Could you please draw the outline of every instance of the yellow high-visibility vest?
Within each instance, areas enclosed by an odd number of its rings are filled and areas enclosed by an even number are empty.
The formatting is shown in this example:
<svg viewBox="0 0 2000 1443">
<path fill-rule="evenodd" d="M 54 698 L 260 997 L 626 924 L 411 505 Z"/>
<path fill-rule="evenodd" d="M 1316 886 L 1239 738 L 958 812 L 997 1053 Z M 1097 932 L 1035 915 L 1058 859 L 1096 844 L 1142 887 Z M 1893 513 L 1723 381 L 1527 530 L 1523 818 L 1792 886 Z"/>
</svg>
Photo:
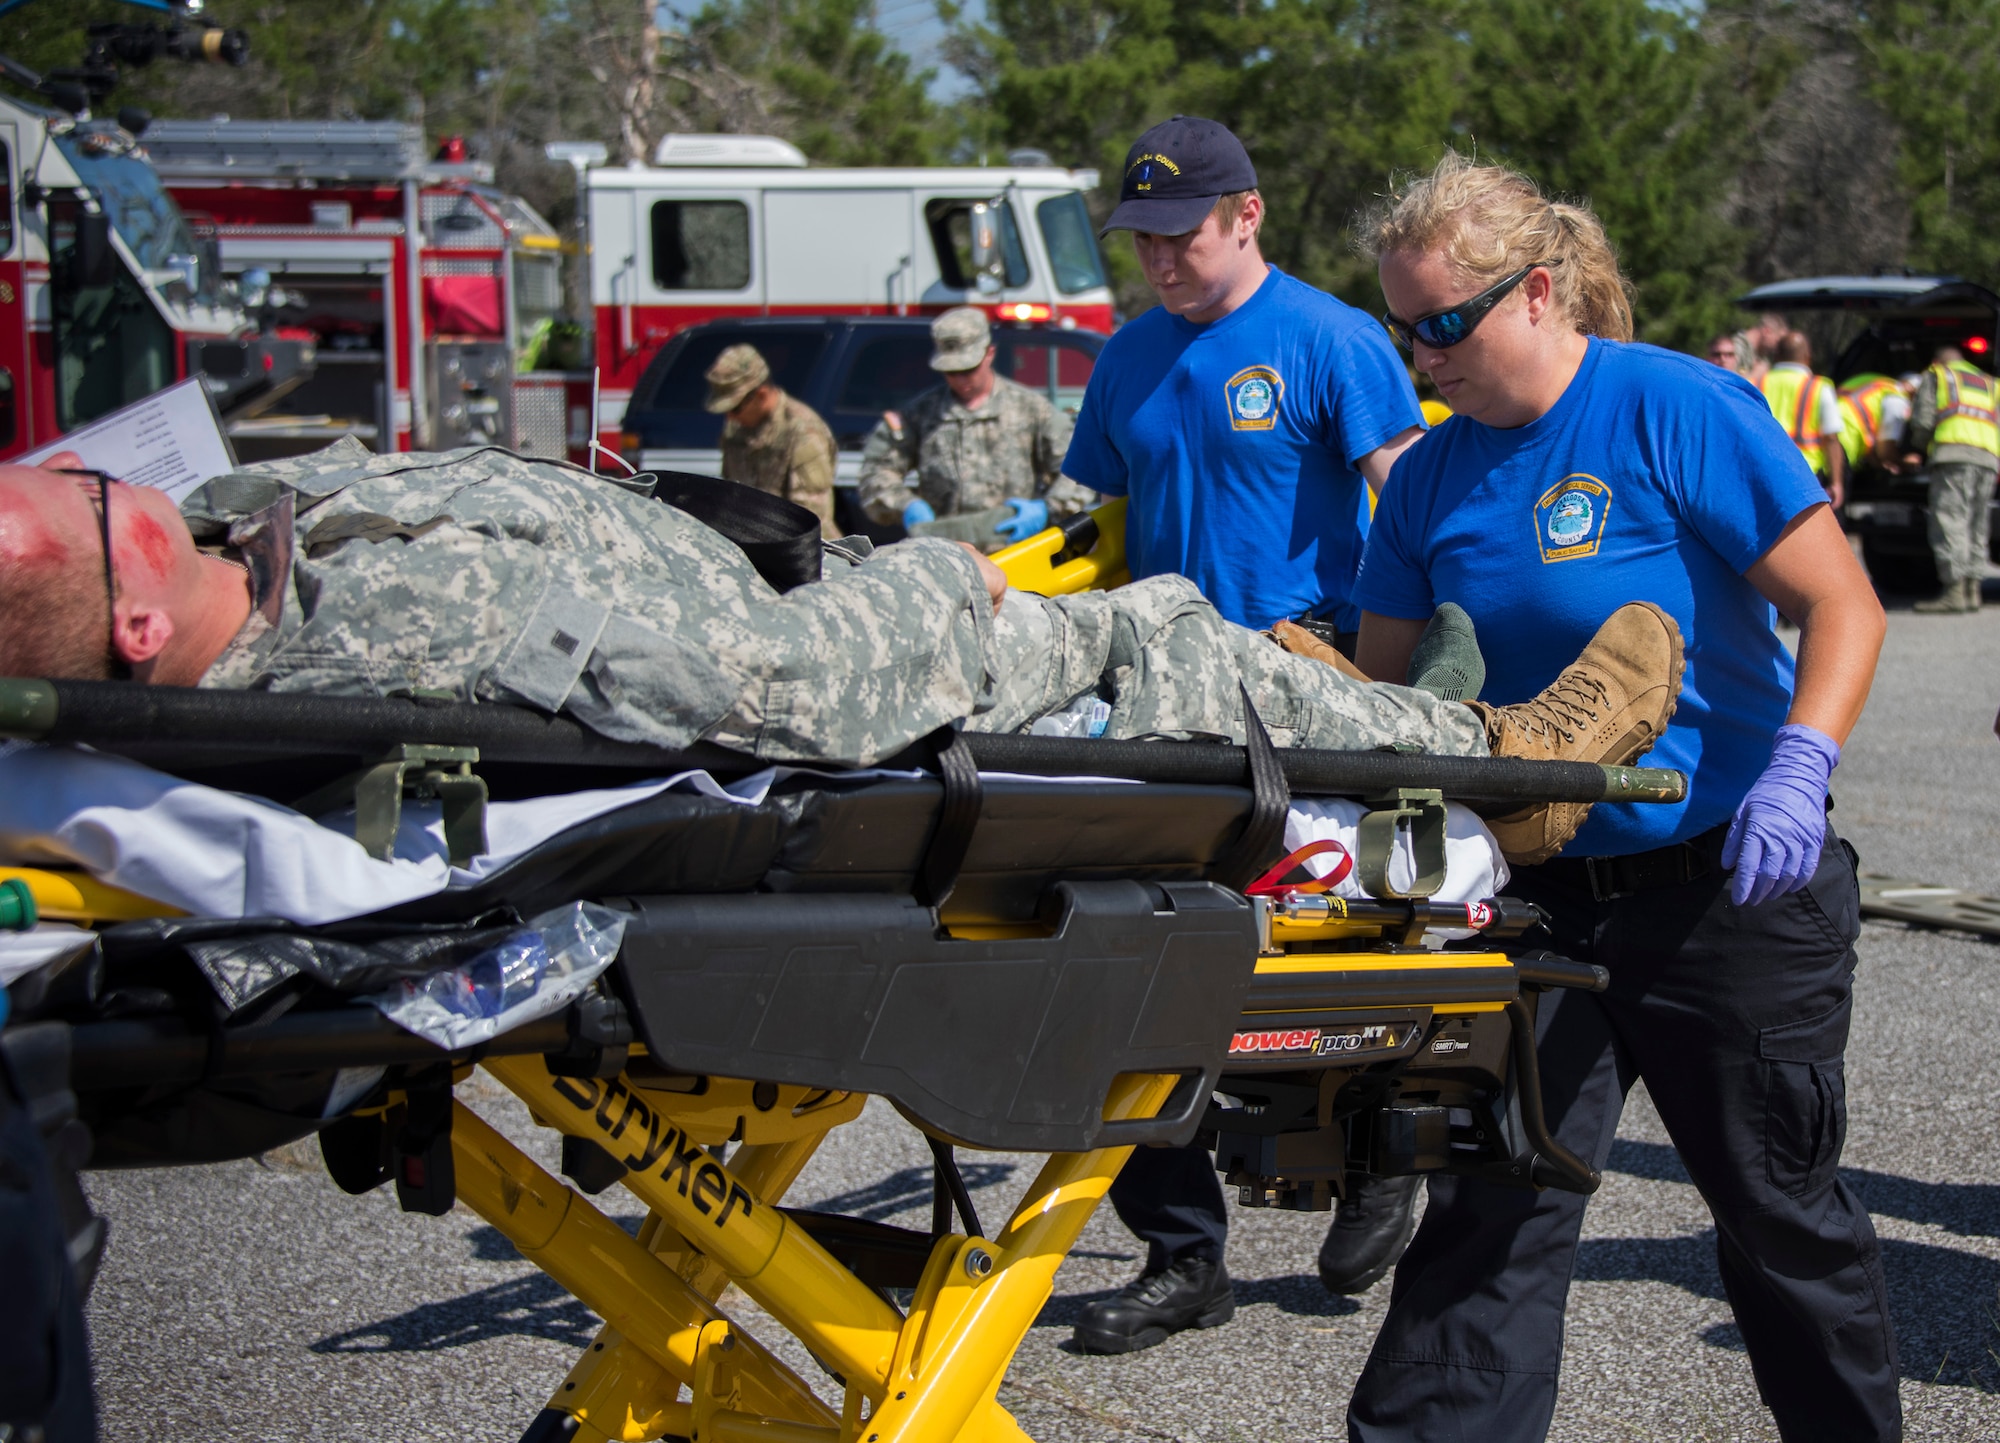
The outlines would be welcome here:
<svg viewBox="0 0 2000 1443">
<path fill-rule="evenodd" d="M 1929 368 L 1936 390 L 1938 419 L 1931 445 L 1966 445 L 2000 456 L 2000 401 L 1994 378 L 1963 360 Z"/>
<path fill-rule="evenodd" d="M 1827 464 L 1818 424 L 1821 397 L 1833 389 L 1830 380 L 1804 371 L 1773 366 L 1759 385 L 1774 415 L 1815 473 L 1825 473 Z"/>
<path fill-rule="evenodd" d="M 1874 451 L 1881 433 L 1884 402 L 1888 396 L 1901 390 L 1898 381 L 1872 372 L 1851 378 L 1839 388 L 1838 397 L 1842 424 L 1841 445 L 1850 465 L 1857 465 Z"/>
</svg>

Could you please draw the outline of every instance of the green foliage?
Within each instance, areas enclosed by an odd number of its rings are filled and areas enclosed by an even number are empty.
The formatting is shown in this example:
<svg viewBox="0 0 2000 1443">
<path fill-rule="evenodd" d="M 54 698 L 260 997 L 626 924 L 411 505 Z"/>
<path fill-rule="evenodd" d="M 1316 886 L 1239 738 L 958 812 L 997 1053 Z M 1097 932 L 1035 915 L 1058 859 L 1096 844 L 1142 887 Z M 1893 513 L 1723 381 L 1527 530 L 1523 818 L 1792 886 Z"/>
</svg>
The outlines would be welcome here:
<svg viewBox="0 0 2000 1443">
<path fill-rule="evenodd" d="M 1716 206 L 1717 180 L 1741 131 L 1736 107 L 1718 95 L 1720 70 L 1690 15 L 1637 0 L 1284 0 L 1229 8 L 1170 0 L 993 0 L 983 27 L 960 26 L 955 56 L 976 78 L 999 134 L 1105 170 L 1100 208 L 1109 204 L 1126 148 L 1146 126 L 1178 110 L 1222 119 L 1243 138 L 1256 163 L 1269 209 L 1265 253 L 1288 270 L 1370 309 L 1380 303 L 1371 266 L 1355 258 L 1351 244 L 1357 217 L 1381 196 L 1395 172 L 1426 168 L 1449 144 L 1521 167 L 1553 190 L 1595 203 L 1637 284 L 1643 335 L 1690 343 L 1724 320 L 1741 238 Z M 1121 297 L 1130 309 L 1150 301 L 1134 275 L 1121 273 Z"/>
<path fill-rule="evenodd" d="M 1901 128 L 1905 141 L 1898 149 L 1899 170 L 1910 196 L 1912 263 L 1992 283 L 2000 276 L 2000 112 L 2000 7 L 1987 0 L 1898 0 L 1873 9 L 1866 36 L 1874 97 Z"/>
<path fill-rule="evenodd" d="M 365 0 L 210 0 L 210 18 L 251 32 L 253 61 L 241 71 L 168 62 L 129 71 L 113 100 L 170 115 L 411 119 L 433 136 L 462 132 L 510 186 L 561 220 L 569 210 L 570 176 L 540 159 L 545 140 L 598 137 L 620 155 L 643 155 L 668 130 L 762 131 L 791 138 L 818 164 L 938 164 L 1032 146 L 1104 174 L 1092 207 L 1108 212 L 1128 145 L 1149 125 L 1177 112 L 1215 116 L 1242 135 L 1265 181 L 1267 254 L 1288 270 L 1372 310 L 1379 302 L 1372 269 L 1352 247 L 1358 219 L 1400 173 L 1429 167 L 1447 145 L 1520 167 L 1555 193 L 1588 201 L 1602 217 L 1634 284 L 1641 336 L 1690 347 L 1735 320 L 1731 298 L 1748 285 L 1786 275 L 1904 263 L 2000 282 L 2000 0 L 1512 0 L 988 0 L 976 22 L 957 0 L 936 0 L 950 61 L 972 79 L 972 94 L 948 106 L 878 24 L 875 0 Z M 114 0 L 38 0 L 0 21 L 0 50 L 41 71 L 75 65 L 93 21 L 158 22 L 158 16 Z M 1125 244 L 1105 247 L 1121 303 L 1131 312 L 1152 303 Z"/>
<path fill-rule="evenodd" d="M 1717 70 L 1693 18 L 1640 0 L 1489 0 L 1471 12 L 1468 86 L 1460 121 L 1483 154 L 1519 168 L 1553 192 L 1587 202 L 1601 218 L 1634 285 L 1639 338 L 1694 347 L 1731 321 L 1727 300 L 1742 242 L 1716 208 L 1716 178 L 1727 174 L 1743 133 L 1709 82 Z"/>
<path fill-rule="evenodd" d="M 912 165 L 941 163 L 951 148 L 954 133 L 928 92 L 933 72 L 914 72 L 910 62 L 873 23 L 874 0 L 713 0 L 689 23 L 688 30 L 719 64 L 739 76 L 761 78 L 771 128 L 799 145 L 815 162 L 832 165 Z M 691 71 L 680 83 L 683 93 L 693 92 L 700 82 Z"/>
</svg>

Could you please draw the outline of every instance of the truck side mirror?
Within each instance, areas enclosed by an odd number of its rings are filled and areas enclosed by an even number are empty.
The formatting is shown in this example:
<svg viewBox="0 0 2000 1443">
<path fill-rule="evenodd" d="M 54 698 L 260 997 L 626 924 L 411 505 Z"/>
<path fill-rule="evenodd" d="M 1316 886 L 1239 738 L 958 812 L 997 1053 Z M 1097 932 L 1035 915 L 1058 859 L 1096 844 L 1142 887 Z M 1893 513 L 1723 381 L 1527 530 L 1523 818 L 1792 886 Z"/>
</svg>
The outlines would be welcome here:
<svg viewBox="0 0 2000 1443">
<path fill-rule="evenodd" d="M 96 287 L 111 284 L 119 271 L 118 259 L 112 243 L 112 228 L 110 215 L 100 212 L 79 214 L 76 223 L 75 256 L 74 260 L 76 283 L 79 287 Z"/>
<path fill-rule="evenodd" d="M 984 293 L 997 292 L 1004 287 L 1006 263 L 1000 240 L 1000 208 L 1006 204 L 1003 196 L 975 204 L 970 209 L 970 240 L 972 280 L 977 289 Z"/>
</svg>

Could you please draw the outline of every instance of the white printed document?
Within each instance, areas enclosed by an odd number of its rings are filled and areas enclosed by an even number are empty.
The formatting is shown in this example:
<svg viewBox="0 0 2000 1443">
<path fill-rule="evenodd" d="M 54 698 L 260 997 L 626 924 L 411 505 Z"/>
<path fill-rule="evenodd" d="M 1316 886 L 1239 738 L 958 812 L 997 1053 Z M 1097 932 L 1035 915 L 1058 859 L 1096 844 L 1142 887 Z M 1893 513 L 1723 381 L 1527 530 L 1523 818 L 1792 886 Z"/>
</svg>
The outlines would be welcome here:
<svg viewBox="0 0 2000 1443">
<path fill-rule="evenodd" d="M 79 454 L 85 467 L 103 471 L 124 483 L 161 488 L 177 505 L 195 488 L 214 477 L 236 469 L 236 461 L 211 398 L 201 378 L 195 376 L 110 413 L 28 454 L 22 462 L 33 466 L 67 450 Z"/>
</svg>

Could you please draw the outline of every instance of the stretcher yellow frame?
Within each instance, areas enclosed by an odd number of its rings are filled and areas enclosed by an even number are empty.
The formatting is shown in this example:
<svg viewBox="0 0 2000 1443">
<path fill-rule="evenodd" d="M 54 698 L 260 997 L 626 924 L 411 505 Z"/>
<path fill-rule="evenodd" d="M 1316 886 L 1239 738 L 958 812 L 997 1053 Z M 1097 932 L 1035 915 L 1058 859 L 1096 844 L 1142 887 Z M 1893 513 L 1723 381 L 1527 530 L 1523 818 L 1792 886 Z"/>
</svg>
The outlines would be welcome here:
<svg viewBox="0 0 2000 1443">
<path fill-rule="evenodd" d="M 1118 498 L 1088 513 L 1097 525 L 1096 542 L 1081 555 L 1064 556 L 1070 544 L 1065 531 L 1054 526 L 994 554 L 991 558 L 1014 589 L 1049 596 L 1089 590 L 1114 588 L 1131 580 L 1126 558 L 1126 499 Z"/>
<path fill-rule="evenodd" d="M 1028 1436 L 995 1397 L 1012 1360 L 1050 1296 L 1056 1273 L 1132 1150 L 1128 1145 L 1050 1156 L 996 1237 L 938 1236 L 907 1311 L 901 1313 L 781 1210 L 779 1203 L 831 1131 L 860 1117 L 865 1095 L 710 1076 L 695 1093 L 680 1079 L 632 1063 L 610 1080 L 554 1076 L 542 1056 L 488 1057 L 480 1065 L 525 1104 L 536 1123 L 594 1144 L 627 1168 L 620 1183 L 648 1209 L 636 1238 L 458 1099 L 450 1132 L 456 1197 L 606 1322 L 553 1392 L 529 1438 L 707 1443 L 1026 1443 Z M 1263 955 L 1259 974 L 1464 969 L 1511 965 L 1501 953 L 1297 952 Z M 837 1408 L 717 1305 L 732 1283 L 788 1332 L 836 1379 Z M 80 920 L 110 921 L 164 908 L 68 872 L 22 870 L 36 894 L 70 904 Z M 1102 1108 L 1110 1121 L 1158 1116 L 1180 1078 L 1145 1073 L 1117 1078 Z M 1374 937 L 1380 927 L 1336 917 L 1291 924 L 1274 943 L 1309 946 Z M 1472 999 L 1424 1004 L 1432 1018 L 1472 1017 L 1503 1004 Z M 395 1110 L 405 1095 L 392 1092 L 375 1111 Z"/>
<path fill-rule="evenodd" d="M 776 1103 L 757 1109 L 748 1080 L 710 1079 L 703 1095 L 650 1090 L 629 1071 L 605 1082 L 550 1076 L 541 1057 L 492 1058 L 481 1064 L 546 1126 L 595 1144 L 629 1167 L 621 1183 L 648 1209 L 636 1240 L 459 1102 L 451 1136 L 459 1198 L 607 1323 L 547 1403 L 563 1424 L 544 1436 L 633 1443 L 665 1437 L 717 1443 L 1013 1443 L 1029 1438 L 995 1397 L 1012 1360 L 1051 1295 L 1056 1273 L 1132 1150 L 1129 1146 L 1050 1156 L 996 1237 L 940 1236 L 903 1316 L 779 1210 L 780 1201 L 831 1130 L 859 1117 L 865 1097 L 780 1084 Z M 838 1412 L 716 1305 L 730 1283 L 759 1305 L 840 1381 Z M 1264 957 L 1259 972 L 1416 968 L 1436 973 L 1437 953 Z M 1120 1077 L 1103 1107 L 1107 1121 L 1157 1116 L 1179 1079 L 1151 1074 Z M 1428 1003 L 1434 1018 L 1497 1011 L 1499 1002 Z M 1454 953 L 1448 960 L 1471 970 L 1508 962 L 1500 953 Z M 717 1145 L 733 1138 L 742 1144 L 724 1162 Z"/>
</svg>

